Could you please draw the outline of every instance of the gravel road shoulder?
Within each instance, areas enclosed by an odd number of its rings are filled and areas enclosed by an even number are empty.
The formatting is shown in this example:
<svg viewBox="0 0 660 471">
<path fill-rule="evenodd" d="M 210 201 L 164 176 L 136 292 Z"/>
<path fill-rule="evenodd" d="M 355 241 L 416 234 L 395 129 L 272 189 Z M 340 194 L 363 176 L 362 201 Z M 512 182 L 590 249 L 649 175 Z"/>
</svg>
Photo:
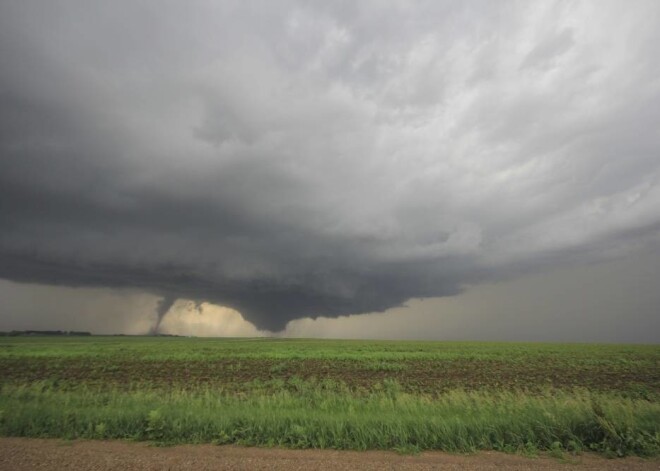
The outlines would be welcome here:
<svg viewBox="0 0 660 471">
<path fill-rule="evenodd" d="M 660 470 L 660 459 L 644 460 L 640 458 L 630 458 L 609 460 L 599 456 L 586 454 L 562 460 L 549 457 L 533 458 L 493 452 L 483 452 L 472 455 L 456 455 L 438 452 L 428 452 L 413 456 L 379 451 L 360 452 L 327 450 L 296 450 L 240 447 L 236 446 L 190 445 L 167 447 L 157 447 L 149 444 L 118 441 L 67 441 L 51 439 L 0 438 L 0 470 L 14 471 L 33 470 L 115 470 L 120 469 L 129 471 L 158 470 L 314 470 L 485 470 L 500 469 L 523 470 L 549 470 L 560 469 L 583 470 Z"/>
</svg>

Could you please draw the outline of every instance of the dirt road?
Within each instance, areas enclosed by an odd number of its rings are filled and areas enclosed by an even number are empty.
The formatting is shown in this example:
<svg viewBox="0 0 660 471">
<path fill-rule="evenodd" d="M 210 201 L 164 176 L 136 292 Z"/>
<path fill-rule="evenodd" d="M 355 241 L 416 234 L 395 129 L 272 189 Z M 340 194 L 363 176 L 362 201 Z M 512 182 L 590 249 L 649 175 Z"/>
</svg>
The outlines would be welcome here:
<svg viewBox="0 0 660 471">
<path fill-rule="evenodd" d="M 485 452 L 468 456 L 429 452 L 414 456 L 405 456 L 390 452 L 371 451 L 359 452 L 324 450 L 295 450 L 250 448 L 231 446 L 193 445 L 169 447 L 155 447 L 145 443 L 135 443 L 116 441 L 80 441 L 68 442 L 59 440 L 12 438 L 0 438 L 0 471 L 43 470 L 124 470 L 128 471 L 159 470 L 305 470 L 464 470 L 485 470 L 500 469 L 523 470 L 587 469 L 598 470 L 660 470 L 660 460 L 645 460 L 634 458 L 610 460 L 587 454 L 565 461 L 547 457 L 531 458 L 492 452 Z"/>
</svg>

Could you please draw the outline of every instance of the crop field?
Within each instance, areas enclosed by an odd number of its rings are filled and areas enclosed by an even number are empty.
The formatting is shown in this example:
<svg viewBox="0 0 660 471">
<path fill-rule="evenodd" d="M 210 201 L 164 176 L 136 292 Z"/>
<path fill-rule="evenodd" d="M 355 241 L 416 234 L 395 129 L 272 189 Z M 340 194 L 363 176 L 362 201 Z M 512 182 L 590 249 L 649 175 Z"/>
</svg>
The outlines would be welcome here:
<svg viewBox="0 0 660 471">
<path fill-rule="evenodd" d="M 392 449 L 407 452 L 432 449 L 459 452 L 487 449 L 529 453 L 544 451 L 559 455 L 593 449 L 609 456 L 660 455 L 660 346 L 609 345 L 254 339 L 194 339 L 174 337 L 4 337 L 0 339 L 0 435 L 11 436 L 148 440 L 163 444 L 184 443 L 224 443 L 301 448 Z"/>
</svg>

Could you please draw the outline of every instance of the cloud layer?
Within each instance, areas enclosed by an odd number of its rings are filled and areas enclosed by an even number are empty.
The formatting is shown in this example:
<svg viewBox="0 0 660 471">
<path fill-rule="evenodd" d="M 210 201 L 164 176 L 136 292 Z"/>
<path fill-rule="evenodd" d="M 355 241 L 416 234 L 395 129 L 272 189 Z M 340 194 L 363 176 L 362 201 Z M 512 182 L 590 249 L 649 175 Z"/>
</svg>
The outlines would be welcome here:
<svg viewBox="0 0 660 471">
<path fill-rule="evenodd" d="M 259 328 L 281 330 L 293 318 L 380 311 L 414 298 L 457 294 L 466 284 L 497 280 L 573 260 L 598 260 L 658 238 L 660 227 L 660 65 L 655 48 L 660 42 L 660 4 L 642 0 L 623 5 L 619 2 L 542 3 L 496 2 L 262 2 L 4 2 L 0 11 L 0 278 L 69 286 L 137 287 L 169 299 L 184 298 L 230 306 Z"/>
</svg>

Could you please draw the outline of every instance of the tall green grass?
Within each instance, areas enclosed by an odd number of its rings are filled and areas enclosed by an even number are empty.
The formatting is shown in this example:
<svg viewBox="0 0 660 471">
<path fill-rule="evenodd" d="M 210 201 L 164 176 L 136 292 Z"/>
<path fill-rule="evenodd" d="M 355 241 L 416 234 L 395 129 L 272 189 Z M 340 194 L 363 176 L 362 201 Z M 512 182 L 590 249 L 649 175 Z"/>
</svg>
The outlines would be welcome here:
<svg viewBox="0 0 660 471">
<path fill-rule="evenodd" d="M 568 451 L 593 450 L 616 456 L 632 455 L 653 456 L 660 453 L 660 404 L 613 395 L 591 393 L 585 390 L 569 392 L 553 391 L 545 395 L 528 395 L 522 392 L 473 392 L 453 391 L 435 398 L 404 393 L 396 382 L 386 381 L 373 391 L 358 393 L 335 381 L 307 382 L 294 378 L 279 393 L 255 392 L 244 395 L 230 394 L 218 389 L 151 391 L 100 390 L 83 387 L 65 391 L 47 382 L 21 385 L 4 385 L 0 391 L 0 434 L 8 436 L 151 440 L 161 443 L 217 443 L 304 448 L 426 450 L 430 449 L 460 452 L 488 449 L 508 451 L 564 450 Z"/>
</svg>

